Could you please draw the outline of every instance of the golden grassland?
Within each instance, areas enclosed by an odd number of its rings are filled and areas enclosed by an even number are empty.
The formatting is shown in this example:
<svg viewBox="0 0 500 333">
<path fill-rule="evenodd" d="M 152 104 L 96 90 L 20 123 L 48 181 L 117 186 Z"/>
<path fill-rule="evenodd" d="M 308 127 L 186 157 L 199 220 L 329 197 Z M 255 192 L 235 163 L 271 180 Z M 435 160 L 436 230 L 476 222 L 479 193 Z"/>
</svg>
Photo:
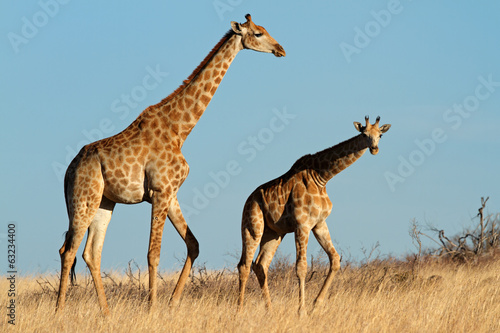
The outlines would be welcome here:
<svg viewBox="0 0 500 333">
<path fill-rule="evenodd" d="M 345 264 L 335 278 L 325 303 L 307 316 L 298 317 L 298 289 L 293 266 L 287 258 L 277 258 L 271 268 L 269 284 L 274 307 L 269 311 L 265 308 L 256 279 L 253 273 L 249 283 L 244 312 L 236 314 L 237 284 L 237 273 L 228 270 L 210 271 L 196 265 L 179 307 L 168 308 L 168 299 L 176 281 L 176 274 L 161 274 L 159 290 L 159 306 L 150 312 L 147 307 L 147 276 L 137 268 L 123 273 L 103 273 L 111 314 L 107 319 L 101 315 L 93 285 L 88 275 L 79 276 L 78 284 L 70 289 L 65 310 L 60 316 L 54 313 L 58 282 L 58 275 L 23 277 L 16 282 L 16 326 L 9 324 L 4 305 L 0 331 L 43 332 L 221 332 L 500 332 L 500 257 L 469 264 L 459 264 L 450 262 L 405 260 L 374 260 L 362 265 Z M 322 284 L 327 268 L 324 262 L 312 261 L 307 279 L 306 289 L 308 312 L 312 310 L 312 303 Z M 8 281 L 4 277 L 0 283 L 1 305 L 7 304 Z"/>
</svg>

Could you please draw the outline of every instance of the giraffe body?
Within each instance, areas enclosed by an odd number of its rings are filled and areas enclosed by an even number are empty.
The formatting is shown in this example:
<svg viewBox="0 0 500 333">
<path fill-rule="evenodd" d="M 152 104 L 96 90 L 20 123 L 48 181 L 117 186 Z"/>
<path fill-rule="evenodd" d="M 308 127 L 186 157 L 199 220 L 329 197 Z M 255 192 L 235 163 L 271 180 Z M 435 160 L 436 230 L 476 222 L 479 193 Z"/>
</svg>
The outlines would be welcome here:
<svg viewBox="0 0 500 333">
<path fill-rule="evenodd" d="M 324 187 L 330 179 L 356 161 L 369 148 L 372 154 L 378 154 L 378 142 L 382 134 L 389 129 L 391 125 L 378 126 L 379 117 L 374 125 L 370 125 L 366 116 L 366 127 L 355 121 L 355 127 L 361 134 L 330 148 L 312 155 L 305 155 L 295 162 L 291 169 L 282 176 L 260 186 L 250 195 L 244 206 L 242 220 L 242 256 L 238 265 L 239 275 L 239 309 L 242 310 L 246 285 L 251 267 L 256 272 L 267 306 L 271 307 L 271 302 L 267 279 L 268 268 L 276 251 L 286 233 L 294 233 L 296 246 L 296 271 L 299 282 L 299 314 L 305 313 L 305 278 L 307 271 L 307 260 L 306 253 L 310 230 L 327 254 L 330 262 L 330 269 L 322 287 L 315 301 L 315 305 L 322 302 L 335 274 L 340 269 L 340 258 L 332 243 L 326 221 L 332 209 L 332 204 Z M 260 249 L 254 264 L 252 262 L 255 252 L 260 245 Z"/>
<path fill-rule="evenodd" d="M 148 252 L 149 286 L 149 301 L 152 308 L 156 303 L 156 281 L 163 229 L 167 216 L 187 245 L 187 257 L 169 304 L 176 304 L 179 300 L 193 263 L 199 252 L 197 241 L 184 220 L 177 198 L 177 191 L 188 175 L 189 167 L 181 151 L 183 143 L 205 110 L 230 65 L 239 51 L 245 48 L 273 54 L 278 57 L 285 56 L 285 51 L 262 27 L 255 25 L 247 14 L 245 24 L 231 22 L 232 29 L 227 33 L 181 86 L 158 104 L 149 107 L 140 114 L 137 119 L 123 131 L 114 136 L 86 145 L 68 166 L 64 181 L 66 202 L 69 218 L 69 226 L 65 241 L 59 252 L 61 256 L 61 278 L 56 310 L 64 308 L 69 272 L 74 270 L 76 252 L 88 229 L 88 236 L 83 256 L 92 275 L 100 306 L 104 314 L 109 313 L 100 273 L 101 255 L 106 231 L 116 203 L 133 204 L 145 201 L 152 203 L 151 228 Z"/>
</svg>

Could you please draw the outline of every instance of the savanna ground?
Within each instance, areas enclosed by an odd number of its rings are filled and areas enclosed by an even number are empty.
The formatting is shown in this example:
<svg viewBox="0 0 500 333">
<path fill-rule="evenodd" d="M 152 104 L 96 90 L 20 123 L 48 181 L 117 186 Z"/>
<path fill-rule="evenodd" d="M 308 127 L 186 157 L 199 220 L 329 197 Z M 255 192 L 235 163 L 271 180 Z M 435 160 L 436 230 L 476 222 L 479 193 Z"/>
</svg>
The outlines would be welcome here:
<svg viewBox="0 0 500 333">
<path fill-rule="evenodd" d="M 327 261 L 319 256 L 310 260 L 306 288 L 308 316 L 297 316 L 298 302 L 298 289 L 293 260 L 278 254 L 269 270 L 269 286 L 274 307 L 269 312 L 265 307 L 255 275 L 251 274 L 247 289 L 244 312 L 237 313 L 238 276 L 236 270 L 209 271 L 202 265 L 196 265 L 179 306 L 169 309 L 168 300 L 177 279 L 176 274 L 160 274 L 158 301 L 158 307 L 150 312 L 147 307 L 147 275 L 132 261 L 124 272 L 102 272 L 111 313 L 107 319 L 101 315 L 90 274 L 78 275 L 78 284 L 70 288 L 64 313 L 54 314 L 59 280 L 58 274 L 24 277 L 17 280 L 16 313 L 15 327 L 8 323 L 7 309 L 9 282 L 3 277 L 0 283 L 0 297 L 3 313 L 0 323 L 0 331 L 45 332 L 249 332 L 500 332 L 500 284 L 499 213 L 493 218 L 480 216 L 480 223 L 475 230 L 465 230 L 464 235 L 449 239 L 439 230 L 439 249 L 422 251 L 421 238 L 426 236 L 415 222 L 409 230 L 418 251 L 403 259 L 371 257 L 372 252 L 361 262 L 342 262 L 342 268 L 335 277 L 325 302 L 312 313 L 312 302 L 320 289 L 328 269 Z"/>
<path fill-rule="evenodd" d="M 147 275 L 132 267 L 124 274 L 105 274 L 106 291 L 112 315 L 107 319 L 101 316 L 92 282 L 88 275 L 79 276 L 79 284 L 70 289 L 66 309 L 60 316 L 54 314 L 58 276 L 25 277 L 18 281 L 18 291 L 15 327 L 7 323 L 6 315 L 2 317 L 1 332 L 8 328 L 24 332 L 143 332 L 147 331 L 182 332 L 214 331 L 219 332 L 395 332 L 500 332 L 500 256 L 496 255 L 473 263 L 457 263 L 453 261 L 424 261 L 417 264 L 414 260 L 398 261 L 390 259 L 371 261 L 358 267 L 344 266 L 335 278 L 326 302 L 313 313 L 302 318 L 297 316 L 298 290 L 293 266 L 287 258 L 277 258 L 270 271 L 270 287 L 273 299 L 273 309 L 268 312 L 263 303 L 258 284 L 254 276 L 250 281 L 245 310 L 241 314 L 236 314 L 237 273 L 223 270 L 211 272 L 197 266 L 179 307 L 168 309 L 168 299 L 176 281 L 176 275 L 162 276 L 159 291 L 159 307 L 150 314 L 147 309 Z M 308 275 L 306 289 L 309 311 L 315 295 L 319 292 L 327 267 L 316 259 Z M 8 290 L 6 279 L 2 279 L 1 290 Z M 2 295 L 2 304 L 7 304 L 5 291 Z"/>
</svg>

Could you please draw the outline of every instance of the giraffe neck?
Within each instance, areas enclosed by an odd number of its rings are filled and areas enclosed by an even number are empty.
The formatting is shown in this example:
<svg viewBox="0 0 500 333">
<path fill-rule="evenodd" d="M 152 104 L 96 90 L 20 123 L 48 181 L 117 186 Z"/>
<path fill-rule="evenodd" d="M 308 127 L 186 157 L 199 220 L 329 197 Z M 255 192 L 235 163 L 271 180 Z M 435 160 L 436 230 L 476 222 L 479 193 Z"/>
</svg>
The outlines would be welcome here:
<svg viewBox="0 0 500 333">
<path fill-rule="evenodd" d="M 360 135 L 354 137 L 341 143 L 312 155 L 310 155 L 313 160 L 312 164 L 314 172 L 312 174 L 318 184 L 324 187 L 329 180 L 352 164 L 363 155 L 368 147 L 367 141 L 361 133 Z"/>
<path fill-rule="evenodd" d="M 230 30 L 219 42 L 181 86 L 170 95 L 156 105 L 150 107 L 144 111 L 144 118 L 147 114 L 160 117 L 162 124 L 169 129 L 171 141 L 181 147 L 188 136 L 204 112 L 216 91 L 230 65 L 239 51 L 243 49 L 241 37 Z"/>
</svg>

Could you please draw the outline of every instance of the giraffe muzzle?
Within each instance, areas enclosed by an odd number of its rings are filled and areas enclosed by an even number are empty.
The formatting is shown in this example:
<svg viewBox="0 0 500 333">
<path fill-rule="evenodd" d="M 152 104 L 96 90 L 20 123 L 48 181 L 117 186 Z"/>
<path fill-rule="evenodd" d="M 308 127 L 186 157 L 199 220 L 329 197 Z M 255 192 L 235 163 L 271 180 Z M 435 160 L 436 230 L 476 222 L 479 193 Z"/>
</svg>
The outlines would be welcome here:
<svg viewBox="0 0 500 333">
<path fill-rule="evenodd" d="M 276 57 L 282 57 L 286 56 L 286 53 L 284 49 L 281 45 L 277 44 L 272 52 Z"/>
<path fill-rule="evenodd" d="M 378 146 L 376 147 L 370 147 L 369 150 L 370 148 L 370 152 L 373 156 L 374 155 L 378 154 L 379 150 Z"/>
</svg>

